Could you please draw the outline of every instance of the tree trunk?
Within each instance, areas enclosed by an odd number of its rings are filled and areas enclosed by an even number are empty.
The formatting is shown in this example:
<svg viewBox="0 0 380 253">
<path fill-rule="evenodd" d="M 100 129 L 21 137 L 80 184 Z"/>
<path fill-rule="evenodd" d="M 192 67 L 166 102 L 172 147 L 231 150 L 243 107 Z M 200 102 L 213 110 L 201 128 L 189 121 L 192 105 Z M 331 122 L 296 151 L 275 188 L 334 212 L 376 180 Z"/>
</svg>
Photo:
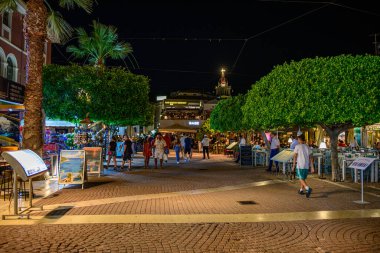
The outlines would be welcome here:
<svg viewBox="0 0 380 253">
<path fill-rule="evenodd" d="M 338 166 L 338 135 L 339 135 L 338 131 L 334 130 L 329 130 L 328 133 L 330 138 L 331 150 L 331 158 L 332 176 L 332 181 L 337 181 L 336 174 L 339 164 Z"/>
<path fill-rule="evenodd" d="M 43 0 L 29 0 L 27 3 L 27 10 L 24 22 L 25 36 L 26 40 L 27 52 L 26 79 L 25 102 L 24 100 L 25 112 L 23 135 L 23 148 L 30 149 L 42 156 L 43 139 L 42 132 L 42 101 L 43 97 L 42 86 L 42 71 L 44 60 L 43 55 L 46 38 L 46 29 L 47 11 L 45 6 Z"/>
</svg>

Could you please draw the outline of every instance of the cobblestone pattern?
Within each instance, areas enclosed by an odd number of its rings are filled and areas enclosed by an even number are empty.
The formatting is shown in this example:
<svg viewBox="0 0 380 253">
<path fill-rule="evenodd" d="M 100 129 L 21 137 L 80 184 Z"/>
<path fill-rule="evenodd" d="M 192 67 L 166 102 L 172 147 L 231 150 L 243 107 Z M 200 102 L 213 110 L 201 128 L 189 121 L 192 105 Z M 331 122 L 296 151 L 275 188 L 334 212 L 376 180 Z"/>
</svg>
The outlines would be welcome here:
<svg viewBox="0 0 380 253">
<path fill-rule="evenodd" d="M 36 205 L 45 205 L 80 201 L 125 196 L 183 191 L 219 187 L 229 185 L 234 185 L 255 182 L 269 179 L 268 175 L 262 173 L 262 170 L 256 169 L 243 169 L 232 167 L 219 167 L 215 164 L 209 163 L 206 171 L 195 168 L 177 168 L 174 166 L 170 166 L 162 170 L 145 171 L 141 171 L 122 173 L 113 173 L 107 176 L 98 178 L 96 177 L 90 177 L 89 182 L 85 184 L 85 188 L 83 191 L 80 186 L 76 186 L 65 188 L 55 193 L 48 197 L 37 202 Z"/>
<path fill-rule="evenodd" d="M 75 225 L 48 225 L 26 226 L 6 226 L 0 227 L 0 252 L 8 253 L 17 252 L 148 252 L 284 252 L 301 253 L 308 252 L 327 253 L 340 252 L 344 253 L 351 252 L 380 252 L 380 219 L 348 219 L 344 220 L 288 222 L 254 223 L 236 223 L 230 224 L 226 223 L 212 224 L 97 224 Z"/>
<path fill-rule="evenodd" d="M 114 203 L 78 208 L 74 208 L 70 210 L 59 210 L 50 212 L 50 215 L 59 215 L 64 213 L 68 215 L 118 214 L 217 214 L 262 213 L 297 212 L 327 210 L 342 210 L 371 209 L 380 208 L 380 199 L 372 196 L 366 196 L 366 200 L 372 202 L 367 205 L 359 205 L 352 202 L 360 198 L 360 193 L 347 189 L 335 186 L 322 181 L 310 180 L 314 188 L 311 198 L 307 199 L 304 196 L 297 194 L 297 183 L 291 184 L 283 183 L 229 191 L 171 197 Z M 255 205 L 241 205 L 236 201 L 243 201 L 250 200 L 257 202 Z M 42 212 L 33 212 L 32 215 L 47 215 L 48 211 Z"/>
</svg>

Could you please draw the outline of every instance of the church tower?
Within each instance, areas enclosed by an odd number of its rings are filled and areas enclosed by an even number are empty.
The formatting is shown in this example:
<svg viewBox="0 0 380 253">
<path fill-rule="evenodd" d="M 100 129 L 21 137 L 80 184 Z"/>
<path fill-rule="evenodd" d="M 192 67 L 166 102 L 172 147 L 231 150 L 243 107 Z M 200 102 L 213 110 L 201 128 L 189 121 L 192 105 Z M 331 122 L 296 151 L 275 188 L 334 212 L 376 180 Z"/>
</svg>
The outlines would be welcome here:
<svg viewBox="0 0 380 253">
<path fill-rule="evenodd" d="M 227 98 L 231 96 L 231 86 L 228 85 L 228 81 L 226 77 L 225 76 L 225 72 L 226 70 L 222 68 L 221 71 L 221 75 L 219 79 L 218 85 L 215 87 L 216 91 L 216 95 L 218 99 L 222 99 Z"/>
</svg>

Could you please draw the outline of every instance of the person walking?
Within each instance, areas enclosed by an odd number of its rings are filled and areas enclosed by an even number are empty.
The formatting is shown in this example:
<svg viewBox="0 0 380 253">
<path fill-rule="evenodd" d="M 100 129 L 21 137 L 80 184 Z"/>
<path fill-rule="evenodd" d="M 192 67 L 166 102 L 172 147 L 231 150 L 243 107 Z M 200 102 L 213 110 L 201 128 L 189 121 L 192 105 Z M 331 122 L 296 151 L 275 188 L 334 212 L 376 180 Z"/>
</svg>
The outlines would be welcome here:
<svg viewBox="0 0 380 253">
<path fill-rule="evenodd" d="M 241 147 L 244 146 L 246 146 L 246 140 L 243 135 L 240 136 L 239 145 L 239 150 L 237 158 L 235 161 L 237 163 L 241 162 L 240 161 L 241 155 L 240 156 L 241 151 Z"/>
<path fill-rule="evenodd" d="M 144 163 L 144 167 L 145 169 L 149 168 L 149 164 L 150 158 L 152 155 L 152 147 L 151 142 L 149 137 L 146 137 L 144 140 L 143 145 L 143 149 Z"/>
<path fill-rule="evenodd" d="M 170 150 L 171 141 L 170 137 L 168 133 L 165 133 L 163 136 L 164 141 L 165 139 L 166 144 L 166 148 L 164 150 L 164 155 L 163 159 L 166 164 L 168 162 L 169 148 Z"/>
<path fill-rule="evenodd" d="M 190 161 L 191 157 L 191 149 L 192 141 L 190 137 L 188 136 L 187 135 L 184 141 L 184 153 L 185 161 L 188 162 Z"/>
<path fill-rule="evenodd" d="M 132 150 L 132 142 L 128 136 L 126 134 L 124 137 L 124 144 L 123 155 L 123 159 L 121 169 L 124 169 L 125 162 L 128 161 L 128 171 L 132 170 L 131 169 L 132 161 L 133 148 Z"/>
<path fill-rule="evenodd" d="M 181 158 L 184 159 L 184 149 L 186 136 L 183 134 L 181 134 L 180 142 L 181 146 Z"/>
<path fill-rule="evenodd" d="M 179 138 L 178 137 L 177 135 L 173 143 L 173 148 L 175 152 L 176 156 L 176 161 L 178 165 L 180 162 L 180 158 L 181 146 L 181 142 Z"/>
<path fill-rule="evenodd" d="M 279 152 L 280 146 L 280 142 L 277 136 L 277 134 L 273 133 L 271 133 L 270 152 L 269 165 L 267 171 L 270 172 L 272 171 L 273 160 L 271 158 L 278 154 Z M 277 160 L 275 163 L 276 168 L 276 172 L 279 172 L 279 166 Z"/>
<path fill-rule="evenodd" d="M 206 155 L 207 152 L 207 158 L 210 159 L 209 154 L 209 146 L 210 140 L 207 135 L 204 135 L 204 137 L 201 142 L 203 150 L 203 159 L 205 159 Z"/>
<path fill-rule="evenodd" d="M 164 167 L 163 166 L 163 158 L 165 150 L 166 144 L 165 140 L 163 138 L 161 133 L 157 133 L 156 138 L 154 142 L 153 148 L 154 146 L 155 150 L 155 169 L 157 169 L 158 159 L 160 160 L 160 168 Z"/>
<path fill-rule="evenodd" d="M 117 145 L 116 138 L 117 137 L 113 136 L 109 144 L 108 151 L 107 169 L 109 168 L 109 165 L 112 158 L 113 158 L 114 166 L 114 170 L 117 170 L 116 150 Z"/>
<path fill-rule="evenodd" d="M 294 152 L 293 164 L 292 169 L 293 173 L 296 169 L 297 178 L 298 176 L 300 183 L 300 190 L 297 192 L 302 195 L 306 193 L 306 197 L 309 198 L 312 192 L 312 188 L 307 185 L 306 180 L 308 175 L 309 167 L 310 165 L 311 167 L 311 173 L 314 173 L 314 166 L 312 153 L 310 147 L 306 144 L 305 137 L 304 135 L 300 135 L 299 137 L 298 135 L 298 140 L 299 144 L 295 147 Z"/>
</svg>

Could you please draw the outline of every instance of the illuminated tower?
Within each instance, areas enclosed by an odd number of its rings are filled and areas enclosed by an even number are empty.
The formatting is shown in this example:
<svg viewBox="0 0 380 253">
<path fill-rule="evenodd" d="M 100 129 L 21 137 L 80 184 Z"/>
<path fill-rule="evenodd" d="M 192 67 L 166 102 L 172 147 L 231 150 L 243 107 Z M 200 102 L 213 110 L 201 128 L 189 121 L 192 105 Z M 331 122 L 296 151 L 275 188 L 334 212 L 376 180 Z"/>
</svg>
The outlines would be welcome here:
<svg viewBox="0 0 380 253">
<path fill-rule="evenodd" d="M 225 72 L 226 70 L 222 68 L 221 71 L 221 76 L 219 80 L 218 84 L 215 89 L 216 89 L 216 96 L 221 99 L 230 97 L 231 95 L 231 86 L 228 85 L 228 81 L 226 77 L 225 76 Z"/>
</svg>

